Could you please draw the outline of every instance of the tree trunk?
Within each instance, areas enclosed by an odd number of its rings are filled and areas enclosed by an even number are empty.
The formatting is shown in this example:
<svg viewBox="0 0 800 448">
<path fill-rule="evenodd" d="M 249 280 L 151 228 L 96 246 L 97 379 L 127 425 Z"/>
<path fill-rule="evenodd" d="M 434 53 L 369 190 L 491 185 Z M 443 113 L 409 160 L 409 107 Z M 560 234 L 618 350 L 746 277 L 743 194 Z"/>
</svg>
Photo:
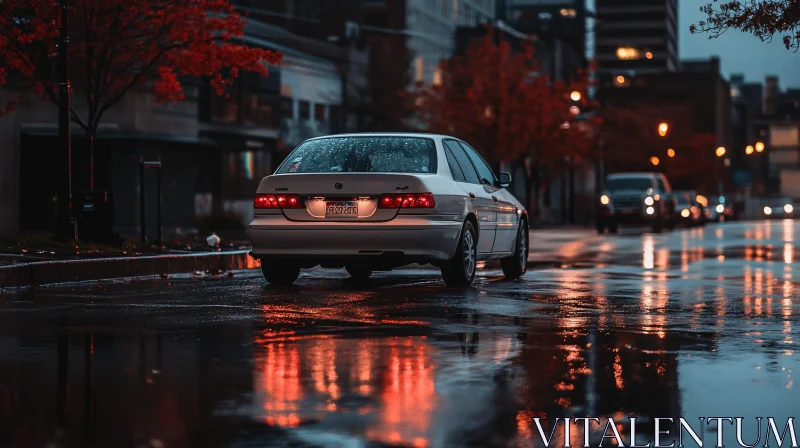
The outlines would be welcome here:
<svg viewBox="0 0 800 448">
<path fill-rule="evenodd" d="M 95 158 L 94 154 L 95 144 L 96 129 L 90 129 L 87 135 L 87 140 L 89 160 L 89 190 L 94 192 L 95 186 Z"/>
<path fill-rule="evenodd" d="M 536 221 L 540 218 L 540 213 L 541 209 L 539 205 L 540 188 L 541 182 L 540 175 L 537 164 L 531 167 L 531 180 L 533 188 L 533 195 L 531 207 L 531 214 Z"/>
</svg>

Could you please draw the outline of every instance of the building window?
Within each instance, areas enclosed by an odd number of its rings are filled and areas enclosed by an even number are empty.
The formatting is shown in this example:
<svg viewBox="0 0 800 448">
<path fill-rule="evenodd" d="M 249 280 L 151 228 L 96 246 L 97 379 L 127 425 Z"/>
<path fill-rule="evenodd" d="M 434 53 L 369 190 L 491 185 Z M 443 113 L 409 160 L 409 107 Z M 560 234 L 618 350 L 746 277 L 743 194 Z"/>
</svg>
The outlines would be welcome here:
<svg viewBox="0 0 800 448">
<path fill-rule="evenodd" d="M 446 15 L 448 11 L 448 0 L 441 0 L 441 10 L 443 15 Z"/>
<path fill-rule="evenodd" d="M 212 99 L 212 112 L 211 121 L 217 123 L 232 124 L 237 122 L 239 118 L 240 102 L 241 98 L 239 89 L 235 88 L 232 88 L 227 90 L 225 95 L 219 95 L 213 94 Z"/>
<path fill-rule="evenodd" d="M 272 174 L 272 153 L 267 150 L 262 149 L 256 150 L 233 151 L 223 154 L 225 170 L 223 181 L 223 187 L 226 195 L 232 198 L 242 198 L 249 197 L 260 182 L 262 178 Z"/>
<path fill-rule="evenodd" d="M 452 7 L 452 20 L 456 21 L 457 23 L 459 16 L 458 17 L 459 10 L 459 3 L 458 5 L 459 0 L 453 0 Z"/>
<path fill-rule="evenodd" d="M 325 122 L 325 105 L 323 104 L 315 104 L 314 109 L 314 120 L 321 123 Z"/>
<path fill-rule="evenodd" d="M 292 98 L 288 97 L 280 97 L 280 114 L 281 118 L 294 119 L 294 112 L 293 108 L 294 102 Z"/>
<path fill-rule="evenodd" d="M 417 56 L 415 60 L 415 80 L 418 84 L 424 82 L 424 78 L 425 68 L 424 60 L 422 56 Z"/>
<path fill-rule="evenodd" d="M 270 128 L 275 128 L 279 126 L 277 113 L 275 113 L 277 102 L 275 96 L 257 93 L 258 92 L 244 91 L 242 95 L 241 122 L 245 125 Z"/>
<path fill-rule="evenodd" d="M 299 102 L 299 119 L 302 120 L 310 120 L 310 102 L 308 101 L 302 100 L 300 101 Z"/>
<path fill-rule="evenodd" d="M 636 60 L 641 59 L 641 53 L 636 48 L 628 47 L 619 47 L 616 51 L 617 58 L 621 60 Z"/>
<path fill-rule="evenodd" d="M 341 114 L 340 106 L 331 105 L 329 108 L 329 120 L 331 124 L 331 132 L 341 132 L 345 131 L 342 125 L 340 114 Z"/>
</svg>

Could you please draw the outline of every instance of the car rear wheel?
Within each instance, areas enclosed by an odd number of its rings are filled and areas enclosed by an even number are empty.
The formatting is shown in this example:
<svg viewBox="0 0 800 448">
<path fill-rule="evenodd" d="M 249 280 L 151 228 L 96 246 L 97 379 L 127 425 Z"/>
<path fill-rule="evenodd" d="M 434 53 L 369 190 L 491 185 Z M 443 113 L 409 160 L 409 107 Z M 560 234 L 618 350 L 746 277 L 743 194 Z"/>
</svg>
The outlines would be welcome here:
<svg viewBox="0 0 800 448">
<path fill-rule="evenodd" d="M 293 284 L 299 276 L 300 271 L 300 267 L 294 264 L 288 263 L 262 261 L 262 273 L 266 281 L 271 284 L 281 286 L 285 286 Z"/>
<path fill-rule="evenodd" d="M 523 220 L 520 224 L 514 248 L 513 256 L 501 259 L 501 266 L 504 274 L 507 279 L 517 279 L 526 273 L 527 269 L 528 247 L 528 228 L 527 223 Z"/>
<path fill-rule="evenodd" d="M 655 233 L 660 233 L 662 232 L 664 223 L 663 222 L 663 218 L 659 217 L 657 218 L 656 218 L 652 225 L 652 232 Z"/>
<path fill-rule="evenodd" d="M 605 223 L 602 221 L 598 221 L 595 226 L 596 230 L 597 230 L 598 234 L 603 234 L 605 230 Z"/>
<path fill-rule="evenodd" d="M 446 284 L 451 287 L 468 287 L 473 281 L 475 276 L 477 265 L 477 237 L 473 226 L 470 221 L 466 221 L 463 225 L 456 251 L 453 257 L 442 266 L 441 270 L 443 278 Z"/>
<path fill-rule="evenodd" d="M 373 270 L 364 265 L 354 264 L 350 264 L 345 266 L 346 271 L 350 274 L 351 278 L 356 281 L 366 281 L 373 274 Z"/>
</svg>

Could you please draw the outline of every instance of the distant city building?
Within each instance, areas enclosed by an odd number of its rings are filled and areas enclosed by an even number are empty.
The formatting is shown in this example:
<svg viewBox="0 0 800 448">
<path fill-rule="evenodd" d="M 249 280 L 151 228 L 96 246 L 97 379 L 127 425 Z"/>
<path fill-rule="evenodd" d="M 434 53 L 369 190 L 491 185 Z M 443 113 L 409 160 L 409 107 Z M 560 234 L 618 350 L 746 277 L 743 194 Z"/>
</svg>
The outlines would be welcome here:
<svg viewBox="0 0 800 448">
<path fill-rule="evenodd" d="M 448 59 L 454 55 L 456 50 L 455 37 L 456 28 L 460 26 L 473 27 L 494 22 L 496 12 L 496 0 L 406 0 L 407 45 L 412 55 L 412 67 L 413 81 L 428 83 L 439 82 L 438 67 L 441 60 Z M 395 3 L 391 0 L 382 3 Z"/>
<path fill-rule="evenodd" d="M 679 70 L 677 0 L 596 0 L 595 54 L 599 67 L 599 72 L 604 85 L 626 86 L 632 77 L 642 74 L 674 71 Z"/>
<path fill-rule="evenodd" d="M 589 52 L 590 42 L 593 38 L 593 33 L 587 32 L 587 24 L 590 14 L 586 6 L 586 0 L 498 0 L 498 19 L 502 20 L 521 32 L 534 35 L 554 48 L 555 53 L 564 52 L 559 46 L 568 47 L 570 52 L 574 52 L 580 61 L 580 65 L 584 65 L 586 60 L 592 58 Z M 569 71 L 573 67 L 565 67 L 564 71 Z"/>
</svg>

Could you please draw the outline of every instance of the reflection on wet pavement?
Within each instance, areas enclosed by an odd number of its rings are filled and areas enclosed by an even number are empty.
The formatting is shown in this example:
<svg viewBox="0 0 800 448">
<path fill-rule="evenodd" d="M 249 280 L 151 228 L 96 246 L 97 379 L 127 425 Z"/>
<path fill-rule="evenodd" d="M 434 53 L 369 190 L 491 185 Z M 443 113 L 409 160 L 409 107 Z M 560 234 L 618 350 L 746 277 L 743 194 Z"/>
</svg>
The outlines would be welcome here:
<svg viewBox="0 0 800 448">
<path fill-rule="evenodd" d="M 499 281 L 498 271 L 484 271 L 475 288 L 462 291 L 445 290 L 435 271 L 418 269 L 379 275 L 368 285 L 351 285 L 340 271 L 315 271 L 303 276 L 295 289 L 267 288 L 253 273 L 231 279 L 191 279 L 83 286 L 0 296 L 0 446 L 146 446 L 150 447 L 253 446 L 534 446 L 542 444 L 533 418 L 580 417 L 655 417 L 742 416 L 754 422 L 743 434 L 755 441 L 754 416 L 786 418 L 795 410 L 799 397 L 792 377 L 800 359 L 797 344 L 799 305 L 794 221 L 729 223 L 672 233 L 607 236 L 584 234 L 567 244 L 542 242 L 536 257 L 550 257 L 562 267 L 532 270 L 519 282 Z M 582 431 L 575 427 L 570 436 L 572 446 L 582 446 Z M 563 432 L 555 431 L 555 445 L 563 445 Z M 703 436 L 711 442 L 717 434 L 707 430 Z M 734 431 L 727 431 L 724 439 L 734 441 Z"/>
</svg>

